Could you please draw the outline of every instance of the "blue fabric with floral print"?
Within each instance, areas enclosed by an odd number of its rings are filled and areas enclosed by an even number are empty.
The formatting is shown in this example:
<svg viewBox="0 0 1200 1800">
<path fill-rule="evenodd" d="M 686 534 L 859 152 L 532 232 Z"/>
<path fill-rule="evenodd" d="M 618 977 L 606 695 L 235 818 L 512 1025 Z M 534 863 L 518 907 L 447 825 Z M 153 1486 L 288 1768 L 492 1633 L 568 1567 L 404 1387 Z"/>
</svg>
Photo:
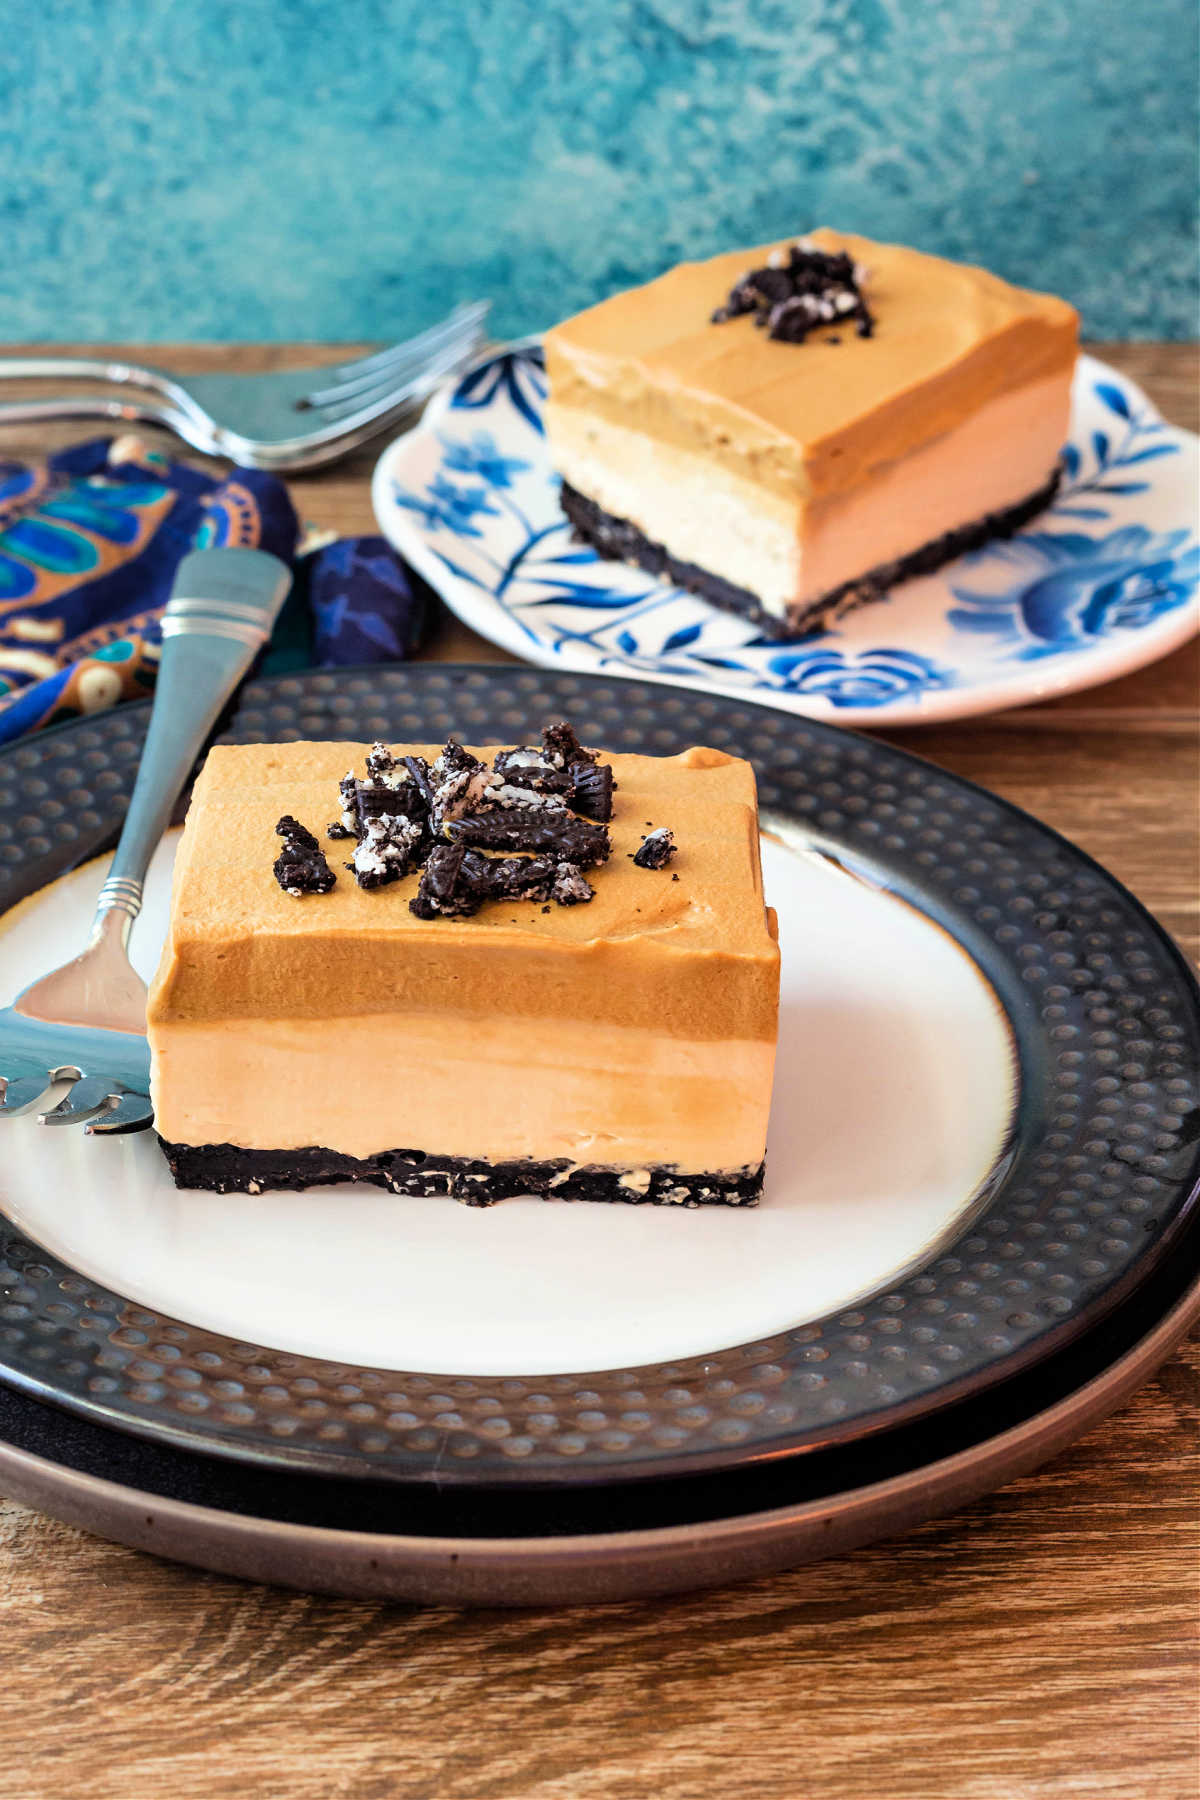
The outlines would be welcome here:
<svg viewBox="0 0 1200 1800">
<path fill-rule="evenodd" d="M 153 686 L 161 646 L 160 623 L 179 561 L 192 548 L 225 545 L 263 548 L 295 568 L 295 585 L 259 666 L 265 670 L 401 659 L 414 649 L 424 616 L 424 599 L 401 561 L 382 538 L 342 539 L 305 555 L 298 554 L 299 524 L 285 485 L 276 476 L 237 467 L 220 477 L 174 462 L 133 438 L 87 442 L 52 456 L 42 466 L 0 462 L 0 745 L 37 728 L 146 694 Z"/>
</svg>

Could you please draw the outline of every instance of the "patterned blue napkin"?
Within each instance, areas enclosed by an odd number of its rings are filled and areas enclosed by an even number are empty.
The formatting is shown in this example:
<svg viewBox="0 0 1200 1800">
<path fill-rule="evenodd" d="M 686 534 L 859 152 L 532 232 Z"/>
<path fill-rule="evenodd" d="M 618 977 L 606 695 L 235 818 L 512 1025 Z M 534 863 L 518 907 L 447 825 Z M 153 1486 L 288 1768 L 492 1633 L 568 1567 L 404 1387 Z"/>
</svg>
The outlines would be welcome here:
<svg viewBox="0 0 1200 1800">
<path fill-rule="evenodd" d="M 265 549 L 293 566 L 295 584 L 259 666 L 260 672 L 403 659 L 415 649 L 424 619 L 424 594 L 384 539 L 374 537 L 337 540 L 304 555 L 297 518 L 283 481 L 259 471 L 233 467 L 223 479 L 177 464 L 129 437 L 91 441 L 52 456 L 42 466 L 0 462 L 0 745 L 41 727 L 144 695 L 152 688 L 161 647 L 160 622 L 178 562 L 190 549 L 225 544 Z"/>
</svg>

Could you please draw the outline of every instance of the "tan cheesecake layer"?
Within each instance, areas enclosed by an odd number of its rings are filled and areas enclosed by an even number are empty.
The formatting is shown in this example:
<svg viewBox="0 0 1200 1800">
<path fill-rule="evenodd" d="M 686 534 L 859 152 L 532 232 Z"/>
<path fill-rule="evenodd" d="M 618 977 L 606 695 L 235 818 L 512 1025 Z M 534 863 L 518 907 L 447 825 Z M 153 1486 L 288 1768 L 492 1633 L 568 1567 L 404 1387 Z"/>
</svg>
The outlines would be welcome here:
<svg viewBox="0 0 1200 1800">
<path fill-rule="evenodd" d="M 489 1162 L 563 1159 L 571 1166 L 672 1164 L 691 1172 L 724 1173 L 757 1167 L 765 1145 L 775 1046 L 766 1040 L 689 1040 L 640 1029 L 593 1023 L 453 1015 L 377 1014 L 330 1020 L 317 1032 L 310 1021 L 240 1019 L 175 1025 L 160 1034 L 156 1056 L 156 1123 L 161 1135 L 174 1144 L 230 1143 L 261 1150 L 297 1149 L 313 1144 L 316 1120 L 322 1147 L 362 1158 L 406 1146 Z"/>
<path fill-rule="evenodd" d="M 823 250 L 845 250 L 868 268 L 864 291 L 876 323 L 873 337 L 860 339 L 849 326 L 816 332 L 800 345 L 773 341 L 746 316 L 713 326 L 709 318 L 741 275 L 793 240 L 680 265 L 646 285 L 617 295 L 551 329 L 545 343 L 550 395 L 545 418 L 553 452 L 559 409 L 578 409 L 697 454 L 779 496 L 804 500 L 840 493 L 950 431 L 987 403 L 1025 383 L 1069 380 L 1077 345 L 1078 317 L 1072 306 L 1055 297 L 1015 287 L 985 270 L 822 228 L 808 235 Z"/>
<path fill-rule="evenodd" d="M 556 416 L 555 458 L 560 472 L 573 487 L 606 512 L 636 525 L 645 536 L 716 576 L 753 593 L 769 611 L 782 613 L 789 604 L 814 600 L 871 569 L 894 561 L 940 535 L 1020 503 L 1054 466 L 1068 429 L 1070 380 L 1057 377 L 1024 385 L 987 402 L 966 421 L 851 488 L 812 500 L 782 496 L 692 451 L 578 409 L 561 407 Z"/>
<path fill-rule="evenodd" d="M 610 756 L 617 785 L 611 861 L 592 872 L 595 899 L 572 908 L 496 902 L 469 919 L 417 920 L 408 909 L 418 876 L 366 893 L 343 868 L 350 847 L 323 829 L 337 811 L 337 782 L 348 768 L 362 769 L 367 745 L 340 743 L 215 748 L 197 783 L 176 866 L 170 931 L 148 1006 L 155 1116 L 161 1136 L 176 1144 L 228 1143 L 267 1150 L 319 1145 L 360 1157 L 403 1146 L 494 1161 L 526 1157 L 635 1167 L 667 1163 L 698 1172 L 755 1167 L 763 1155 L 777 1025 L 779 961 L 773 921 L 763 904 L 753 772 L 748 764 L 702 748 L 671 758 Z M 276 820 L 289 812 L 316 833 L 339 879 L 331 894 L 292 899 L 272 878 Z M 668 825 L 680 846 L 669 870 L 637 869 L 630 859 L 652 825 Z M 398 754 L 436 755 L 438 746 L 396 746 Z"/>
</svg>

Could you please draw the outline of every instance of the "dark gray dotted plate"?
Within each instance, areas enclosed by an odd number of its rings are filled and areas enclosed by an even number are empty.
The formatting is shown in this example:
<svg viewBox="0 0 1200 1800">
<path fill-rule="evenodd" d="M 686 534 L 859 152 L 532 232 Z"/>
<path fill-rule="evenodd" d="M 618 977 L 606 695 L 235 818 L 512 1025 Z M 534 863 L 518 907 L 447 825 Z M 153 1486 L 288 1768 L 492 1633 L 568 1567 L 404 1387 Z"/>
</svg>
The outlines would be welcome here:
<svg viewBox="0 0 1200 1800">
<path fill-rule="evenodd" d="M 485 1485 L 606 1481 L 732 1467 L 765 1457 L 842 1443 L 911 1421 L 1029 1367 L 1108 1315 L 1178 1244 L 1200 1177 L 1200 996 L 1171 941 L 1128 893 L 1077 849 L 998 799 L 901 751 L 826 726 L 714 696 L 581 675 L 429 665 L 275 678 L 248 684 L 225 741 L 256 742 L 306 738 L 524 740 L 552 716 L 570 716 L 585 739 L 616 749 L 668 754 L 702 741 L 754 759 L 764 809 L 789 817 L 838 859 L 886 882 L 955 935 L 989 977 L 1010 1019 L 1021 1069 L 1015 1134 L 981 1211 L 922 1268 L 855 1308 L 751 1344 L 678 1363 L 566 1377 L 469 1378 L 351 1368 L 235 1342 L 142 1309 L 64 1267 L 0 1218 L 0 1373 L 20 1388 L 138 1433 L 233 1457 L 329 1473 Z M 101 847 L 114 835 L 136 766 L 147 709 L 135 706 L 52 730 L 0 754 L 0 910 Z"/>
</svg>

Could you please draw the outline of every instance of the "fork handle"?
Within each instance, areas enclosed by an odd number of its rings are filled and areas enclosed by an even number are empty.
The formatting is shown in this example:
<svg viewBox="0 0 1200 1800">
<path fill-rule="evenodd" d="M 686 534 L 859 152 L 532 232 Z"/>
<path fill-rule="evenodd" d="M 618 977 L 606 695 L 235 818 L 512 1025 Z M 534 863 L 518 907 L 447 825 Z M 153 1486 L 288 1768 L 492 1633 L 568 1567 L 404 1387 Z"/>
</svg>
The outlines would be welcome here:
<svg viewBox="0 0 1200 1800">
<path fill-rule="evenodd" d="M 213 548 L 192 552 L 180 562 L 162 624 L 163 645 L 150 720 L 134 789 L 109 874 L 101 890 L 93 927 L 93 938 L 115 929 L 124 942 L 141 907 L 144 879 L 151 856 L 165 828 L 176 799 L 218 715 L 270 633 L 292 582 L 287 565 L 264 551 L 238 548 Z"/>
<path fill-rule="evenodd" d="M 165 378 L 162 372 L 149 366 L 136 365 L 116 359 L 93 357 L 52 355 L 48 356 L 11 356 L 0 358 L 0 379 L 90 379 L 120 385 L 132 385 L 159 388 Z"/>
<path fill-rule="evenodd" d="M 0 427 L 58 422 L 69 419 L 108 419 L 127 424 L 145 423 L 171 426 L 172 420 L 166 416 L 163 404 L 148 397 L 116 399 L 93 394 L 55 396 L 49 399 L 26 399 L 0 403 Z"/>
</svg>

